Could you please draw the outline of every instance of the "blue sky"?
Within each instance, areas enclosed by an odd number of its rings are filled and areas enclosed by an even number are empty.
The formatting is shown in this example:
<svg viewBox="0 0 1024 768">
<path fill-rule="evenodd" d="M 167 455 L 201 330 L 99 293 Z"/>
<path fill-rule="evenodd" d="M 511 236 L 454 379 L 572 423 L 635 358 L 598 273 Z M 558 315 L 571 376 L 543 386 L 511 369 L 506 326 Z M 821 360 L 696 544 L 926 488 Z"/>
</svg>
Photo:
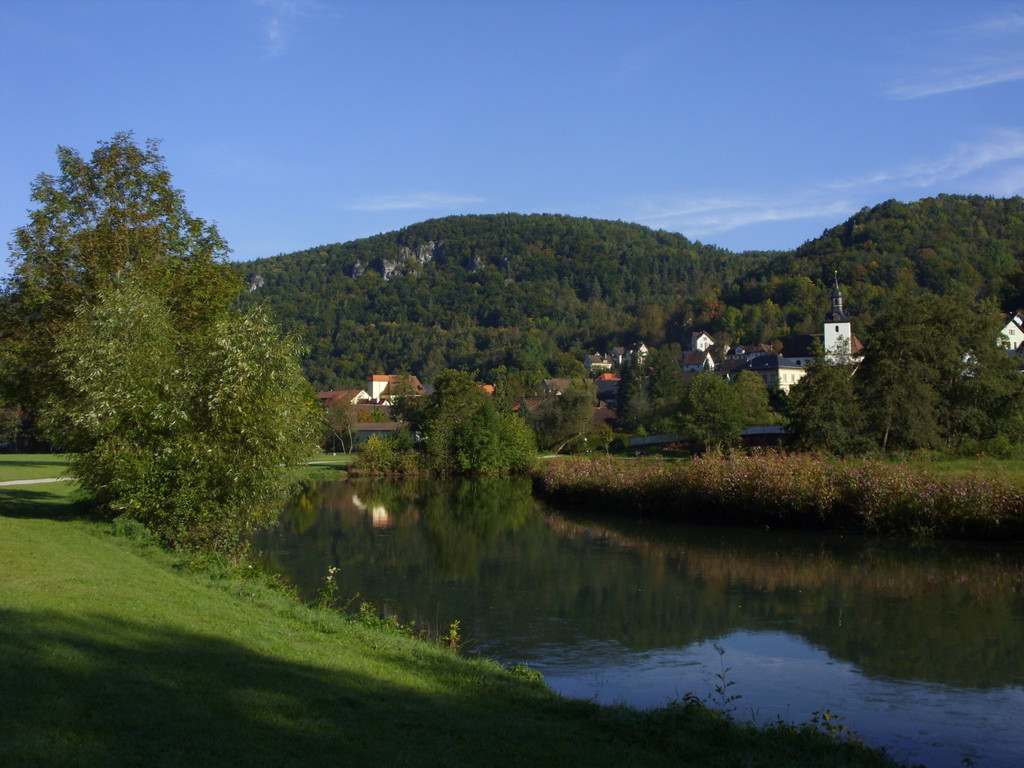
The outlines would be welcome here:
<svg viewBox="0 0 1024 768">
<path fill-rule="evenodd" d="M 1024 3 L 920 1 L 799 2 L 610 0 L 355 2 L 324 0 L 0 0 L 0 227 L 6 237 L 26 220 L 30 182 L 41 172 L 56 171 L 55 147 L 66 144 L 85 154 L 120 130 L 160 139 L 167 163 L 193 214 L 217 222 L 237 258 L 246 260 L 390 231 L 429 218 L 461 213 L 544 212 L 634 221 L 735 250 L 793 248 L 865 207 L 893 198 L 908 201 L 944 192 L 1008 196 L 1024 193 Z"/>
</svg>

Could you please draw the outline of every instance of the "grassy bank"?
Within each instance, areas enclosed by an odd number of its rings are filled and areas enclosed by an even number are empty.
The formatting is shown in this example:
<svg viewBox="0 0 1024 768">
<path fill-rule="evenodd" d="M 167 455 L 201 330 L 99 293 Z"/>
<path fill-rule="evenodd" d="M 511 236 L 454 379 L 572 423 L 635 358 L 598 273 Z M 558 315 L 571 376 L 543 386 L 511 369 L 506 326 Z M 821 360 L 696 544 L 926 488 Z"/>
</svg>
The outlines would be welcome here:
<svg viewBox="0 0 1024 768">
<path fill-rule="evenodd" d="M 892 765 L 879 754 L 807 729 L 784 727 L 761 730 L 739 725 L 701 707 L 681 705 L 647 713 L 569 701 L 486 660 L 462 658 L 436 645 L 361 625 L 339 615 L 301 605 L 247 567 L 203 565 L 153 547 L 130 526 L 116 526 L 75 516 L 71 483 L 34 486 L 35 497 L 6 498 L 0 517 L 0 726 L 0 764 L 52 766 L 296 766 L 685 765 Z"/>
<path fill-rule="evenodd" d="M 921 465 L 858 460 L 851 461 L 767 452 L 729 457 L 709 455 L 689 461 L 672 461 L 570 458 L 546 463 L 536 475 L 536 486 L 543 495 L 571 502 L 603 505 L 621 512 L 655 515 L 685 521 L 799 528 L 892 535 L 1016 541 L 1024 540 L 1024 487 L 990 475 L 960 471 L 944 474 L 922 470 Z"/>
</svg>

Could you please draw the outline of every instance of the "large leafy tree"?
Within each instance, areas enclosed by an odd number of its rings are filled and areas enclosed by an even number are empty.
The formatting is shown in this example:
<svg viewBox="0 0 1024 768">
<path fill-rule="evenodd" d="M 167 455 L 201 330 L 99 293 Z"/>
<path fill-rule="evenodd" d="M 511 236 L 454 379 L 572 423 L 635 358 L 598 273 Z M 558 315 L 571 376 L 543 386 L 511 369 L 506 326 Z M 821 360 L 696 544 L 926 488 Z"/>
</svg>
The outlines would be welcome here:
<svg viewBox="0 0 1024 768">
<path fill-rule="evenodd" d="M 649 359 L 650 372 L 649 391 L 651 412 L 650 429 L 657 432 L 667 432 L 673 429 L 672 422 L 684 389 L 681 364 L 683 354 L 679 344 L 671 343 L 650 352 Z"/>
<path fill-rule="evenodd" d="M 834 362 L 820 353 L 808 367 L 807 375 L 796 384 L 791 391 L 789 401 L 789 440 L 792 446 L 800 450 L 811 450 L 839 454 L 855 453 L 871 449 L 871 441 L 864 435 L 865 415 L 853 385 L 854 365 Z"/>
<path fill-rule="evenodd" d="M 732 385 L 743 420 L 744 427 L 759 426 L 779 423 L 779 415 L 771 408 L 768 390 L 761 378 L 754 371 L 742 370 Z"/>
<path fill-rule="evenodd" d="M 649 419 L 652 410 L 646 362 L 634 353 L 630 353 L 622 365 L 618 399 L 618 416 L 620 424 L 626 429 L 635 430 L 643 426 Z"/>
<path fill-rule="evenodd" d="M 696 438 L 709 450 L 720 450 L 738 442 L 746 421 L 738 394 L 722 376 L 704 372 L 695 377 L 688 383 L 683 396 L 678 417 L 679 428 L 685 434 Z"/>
<path fill-rule="evenodd" d="M 331 446 L 331 450 L 336 451 L 339 442 L 344 453 L 350 452 L 354 446 L 354 438 L 353 431 L 358 421 L 357 407 L 343 398 L 336 398 L 326 402 L 323 407 L 324 431 L 324 443 Z"/>
<path fill-rule="evenodd" d="M 470 373 L 446 369 L 436 378 L 434 392 L 423 398 L 408 398 L 401 403 L 399 414 L 408 421 L 412 432 L 421 437 L 425 460 L 430 471 L 443 475 L 468 475 L 512 473 L 525 471 L 531 467 L 537 457 L 534 435 L 524 421 L 514 413 L 500 413 L 491 395 L 487 394 Z"/>
<path fill-rule="evenodd" d="M 239 283 L 225 265 L 229 249 L 215 226 L 188 213 L 182 192 L 174 188 L 155 140 L 139 147 L 130 133 L 120 133 L 98 147 L 87 160 L 70 147 L 58 147 L 59 174 L 40 174 L 32 185 L 31 198 L 39 206 L 29 214 L 29 222 L 15 231 L 11 259 L 14 270 L 0 325 L 4 349 L 2 382 L 13 400 L 33 406 L 59 388 L 62 378 L 53 368 L 56 341 L 78 308 L 95 302 L 101 291 L 131 277 L 161 292 L 179 330 L 189 332 L 209 324 L 238 293 Z"/>
<path fill-rule="evenodd" d="M 946 296 L 901 295 L 891 311 L 879 315 L 871 330 L 864 361 L 854 379 L 868 419 L 868 429 L 882 449 L 942 448 L 961 451 L 967 444 L 990 439 L 1000 434 L 1016 437 L 1020 431 L 1024 384 L 1011 357 L 998 347 L 999 315 L 994 305 L 974 302 L 973 296 L 961 294 Z"/>
<path fill-rule="evenodd" d="M 596 388 L 593 383 L 576 378 L 560 395 L 549 398 L 540 404 L 530 413 L 528 422 L 534 433 L 540 446 L 558 453 L 568 444 L 584 437 L 593 430 L 593 417 L 596 400 Z"/>
<path fill-rule="evenodd" d="M 287 467 L 299 461 L 312 447 L 320 421 L 309 387 L 300 373 L 297 349 L 257 310 L 242 314 L 229 309 L 237 288 L 223 263 L 226 247 L 215 228 L 188 213 L 153 143 L 141 150 L 127 134 L 118 134 L 85 161 L 66 147 L 59 150 L 60 176 L 40 176 L 32 192 L 40 206 L 15 236 L 15 275 L 2 326 L 11 378 L 7 384 L 40 411 L 47 434 L 59 445 L 75 452 L 71 467 L 84 486 L 108 512 L 140 519 L 171 545 L 237 552 L 241 531 L 273 520 L 288 484 Z"/>
</svg>

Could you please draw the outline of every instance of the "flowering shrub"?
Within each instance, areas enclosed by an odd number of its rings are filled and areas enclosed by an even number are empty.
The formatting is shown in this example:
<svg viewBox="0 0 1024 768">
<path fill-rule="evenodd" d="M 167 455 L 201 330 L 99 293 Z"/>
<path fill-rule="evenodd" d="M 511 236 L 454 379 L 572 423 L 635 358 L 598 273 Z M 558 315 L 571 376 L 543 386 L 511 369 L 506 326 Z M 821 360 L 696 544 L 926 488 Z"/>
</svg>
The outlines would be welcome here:
<svg viewBox="0 0 1024 768">
<path fill-rule="evenodd" d="M 536 476 L 539 493 L 555 499 L 610 505 L 622 510 L 692 521 L 813 528 L 841 531 L 928 537 L 999 539 L 1024 538 L 1024 489 L 980 477 L 940 479 L 907 466 L 880 462 L 827 459 L 809 455 L 760 452 L 749 455 L 725 456 L 710 454 L 684 463 L 577 457 L 545 463 Z"/>
</svg>

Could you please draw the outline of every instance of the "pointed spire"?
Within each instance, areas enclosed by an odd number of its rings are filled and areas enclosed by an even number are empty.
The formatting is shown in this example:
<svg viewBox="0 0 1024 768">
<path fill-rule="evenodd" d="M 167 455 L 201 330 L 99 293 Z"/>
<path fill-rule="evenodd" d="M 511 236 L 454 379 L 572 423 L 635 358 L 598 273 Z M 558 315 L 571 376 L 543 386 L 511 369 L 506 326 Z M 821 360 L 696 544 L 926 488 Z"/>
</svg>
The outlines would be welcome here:
<svg viewBox="0 0 1024 768">
<path fill-rule="evenodd" d="M 842 293 L 838 281 L 838 270 L 835 270 L 834 288 L 831 295 L 831 308 L 826 317 L 826 321 L 839 321 L 848 322 L 849 318 L 846 315 L 843 309 L 843 302 Z"/>
</svg>

